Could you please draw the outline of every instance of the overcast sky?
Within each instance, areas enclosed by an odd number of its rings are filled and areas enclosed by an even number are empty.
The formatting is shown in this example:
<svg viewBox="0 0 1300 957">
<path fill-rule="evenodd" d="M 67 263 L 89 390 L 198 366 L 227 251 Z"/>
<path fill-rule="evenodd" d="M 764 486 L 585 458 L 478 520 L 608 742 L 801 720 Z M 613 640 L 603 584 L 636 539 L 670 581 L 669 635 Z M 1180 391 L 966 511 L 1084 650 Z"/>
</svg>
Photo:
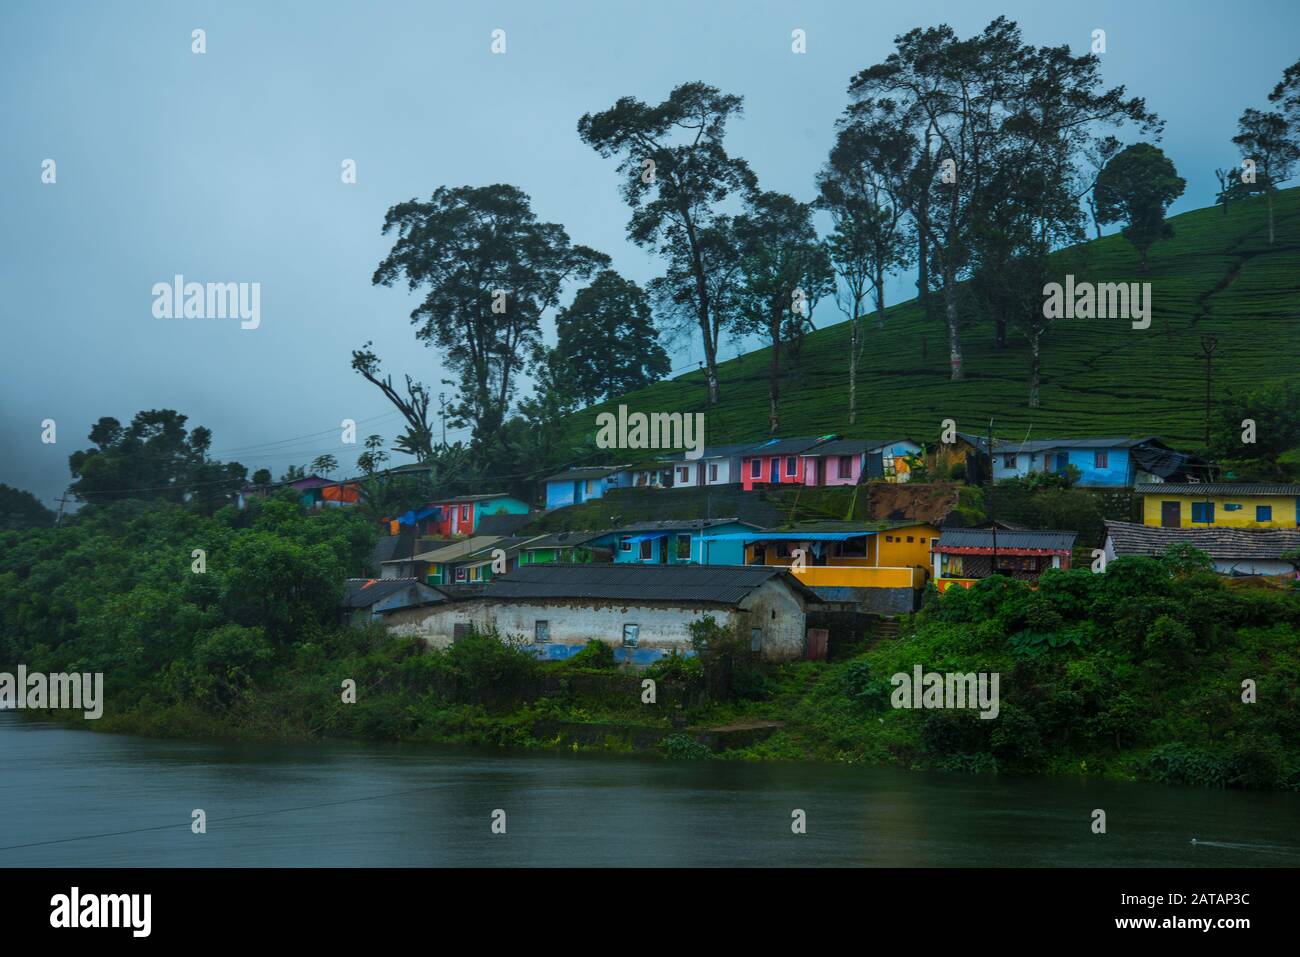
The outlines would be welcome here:
<svg viewBox="0 0 1300 957">
<path fill-rule="evenodd" d="M 371 286 L 372 271 L 391 245 L 379 234 L 386 208 L 443 186 L 514 183 L 530 195 L 539 218 L 564 224 L 573 240 L 606 251 L 622 273 L 643 283 L 658 272 L 654 258 L 627 242 L 615 168 L 578 140 L 575 121 L 627 94 L 658 103 L 679 82 L 699 79 L 745 97 L 745 116 L 729 130 L 727 147 L 750 162 L 762 185 L 809 201 L 853 72 L 884 59 L 903 30 L 948 22 L 965 37 L 1003 13 L 1020 23 L 1029 42 L 1088 48 L 1094 28 L 1106 30 L 1105 79 L 1145 98 L 1167 123 L 1163 146 L 1189 184 L 1175 212 L 1213 202 L 1215 167 L 1236 161 L 1230 138 L 1244 106 L 1266 106 L 1266 94 L 1300 53 L 1300 7 L 1293 0 L 1124 2 L 705 2 L 698 0 L 485 3 L 373 2 L 52 3 L 5 0 L 0 7 L 0 368 L 0 481 L 31 490 L 51 505 L 68 481 L 66 461 L 100 415 L 127 421 L 141 408 L 174 408 L 214 430 L 216 457 L 276 471 L 330 451 L 350 470 L 359 448 L 339 445 L 338 424 L 347 417 L 391 440 L 399 419 L 379 393 L 349 369 L 349 351 L 371 338 L 389 370 L 437 385 L 444 376 L 437 353 L 416 341 L 408 317 L 416 298 L 404 290 Z M 190 281 L 261 283 L 261 326 L 247 331 L 236 322 L 160 321 L 152 316 L 152 286 L 180 274 Z M 40 443 L 43 419 L 57 421 L 57 444 Z M 491 54 L 491 31 L 506 30 L 507 54 Z M 806 30 L 807 54 L 791 53 L 791 30 Z M 694 368 L 699 349 L 673 355 L 677 369 Z M 357 184 L 340 182 L 345 158 L 357 161 Z M 190 52 L 194 29 L 206 30 L 206 54 Z M 40 181 L 46 158 L 57 162 L 57 183 Z M 841 318 L 826 303 L 815 315 L 818 326 Z M 912 294 L 900 277 L 892 298 Z"/>
</svg>

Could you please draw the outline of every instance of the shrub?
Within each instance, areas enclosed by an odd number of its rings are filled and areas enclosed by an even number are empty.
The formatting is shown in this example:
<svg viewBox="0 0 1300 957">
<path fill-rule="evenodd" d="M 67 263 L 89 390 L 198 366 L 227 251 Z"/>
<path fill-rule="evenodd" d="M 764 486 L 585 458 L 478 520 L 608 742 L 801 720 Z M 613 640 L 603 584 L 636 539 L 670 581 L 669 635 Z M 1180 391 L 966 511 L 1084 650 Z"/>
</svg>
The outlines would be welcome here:
<svg viewBox="0 0 1300 957">
<path fill-rule="evenodd" d="M 667 736 L 661 740 L 659 747 L 664 757 L 673 760 L 699 760 L 711 758 L 711 753 L 708 747 L 688 735 L 681 733 L 674 733 Z"/>
<path fill-rule="evenodd" d="M 587 642 L 584 647 L 568 659 L 567 664 L 577 668 L 586 668 L 600 670 L 612 670 L 618 667 L 615 659 L 614 650 L 611 646 L 600 640 L 592 639 Z"/>
<path fill-rule="evenodd" d="M 1226 767 L 1222 760 L 1206 751 L 1179 743 L 1158 746 L 1147 757 L 1144 769 L 1149 777 L 1161 783 L 1211 787 L 1223 787 L 1227 777 Z"/>
</svg>

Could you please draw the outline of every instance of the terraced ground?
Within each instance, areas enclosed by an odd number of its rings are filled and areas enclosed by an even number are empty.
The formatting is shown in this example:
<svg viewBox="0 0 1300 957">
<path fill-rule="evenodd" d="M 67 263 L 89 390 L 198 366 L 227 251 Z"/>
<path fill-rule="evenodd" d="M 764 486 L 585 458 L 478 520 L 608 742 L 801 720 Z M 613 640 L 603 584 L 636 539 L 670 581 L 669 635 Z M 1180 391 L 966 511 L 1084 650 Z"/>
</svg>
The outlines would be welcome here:
<svg viewBox="0 0 1300 957">
<path fill-rule="evenodd" d="M 996 349 L 993 324 L 971 315 L 964 331 L 966 381 L 949 381 L 946 333 L 939 319 L 927 319 L 913 300 L 889 308 L 883 330 L 865 320 L 866 345 L 860 367 L 858 423 L 850 427 L 847 416 L 848 324 L 841 319 L 807 336 L 798 366 L 789 370 L 782 384 L 781 435 L 840 433 L 852 437 L 937 439 L 942 418 L 955 418 L 959 429 L 983 433 L 993 416 L 996 434 L 1009 438 L 1066 436 L 1155 434 L 1188 449 L 1200 447 L 1204 433 L 1205 368 L 1199 340 L 1207 332 L 1218 336 L 1219 354 L 1215 361 L 1215 396 L 1228 387 L 1246 391 L 1281 380 L 1300 381 L 1300 190 L 1282 190 L 1276 201 L 1276 242 L 1268 245 L 1265 200 L 1261 197 L 1233 204 L 1226 214 L 1216 206 L 1174 216 L 1175 238 L 1152 247 L 1149 273 L 1140 274 L 1134 249 L 1118 234 L 1083 244 L 1057 256 L 1063 274 L 1068 257 L 1077 282 L 1151 282 L 1153 302 L 1151 326 L 1137 331 L 1123 319 L 1061 319 L 1052 326 L 1044 341 L 1040 408 L 1028 407 L 1029 348 L 1012 327 L 1005 350 Z M 721 406 L 709 409 L 702 372 L 692 372 L 576 414 L 569 435 L 573 448 L 594 445 L 595 414 L 623 402 L 633 411 L 705 412 L 708 444 L 752 440 L 767 437 L 767 350 L 758 350 L 720 365 Z M 840 315 L 832 300 L 819 305 L 813 320 L 823 325 Z"/>
</svg>

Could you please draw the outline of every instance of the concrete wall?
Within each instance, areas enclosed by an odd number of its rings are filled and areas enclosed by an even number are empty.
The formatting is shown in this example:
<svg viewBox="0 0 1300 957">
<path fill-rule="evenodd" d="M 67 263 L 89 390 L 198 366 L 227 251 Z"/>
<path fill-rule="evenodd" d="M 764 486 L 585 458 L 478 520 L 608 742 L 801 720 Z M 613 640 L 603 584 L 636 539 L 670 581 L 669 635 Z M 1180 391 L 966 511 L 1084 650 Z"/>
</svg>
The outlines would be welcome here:
<svg viewBox="0 0 1300 957">
<path fill-rule="evenodd" d="M 803 656 L 807 618 L 801 599 L 784 584 L 768 581 L 737 608 L 659 603 L 619 605 L 578 600 L 516 601 L 465 601 L 429 608 L 404 610 L 384 616 L 393 635 L 422 637 L 431 647 L 444 648 L 452 644 L 456 624 L 471 625 L 483 631 L 494 626 L 503 637 L 518 636 L 540 657 L 553 659 L 569 657 L 594 638 L 614 647 L 616 659 L 643 666 L 676 652 L 680 654 L 692 654 L 690 624 L 711 615 L 722 628 L 739 627 L 742 637 L 750 638 L 752 629 L 760 630 L 758 651 L 765 660 L 780 661 Z M 636 646 L 625 646 L 623 638 L 626 623 L 640 626 Z M 538 620 L 549 623 L 549 642 L 536 642 Z"/>
</svg>

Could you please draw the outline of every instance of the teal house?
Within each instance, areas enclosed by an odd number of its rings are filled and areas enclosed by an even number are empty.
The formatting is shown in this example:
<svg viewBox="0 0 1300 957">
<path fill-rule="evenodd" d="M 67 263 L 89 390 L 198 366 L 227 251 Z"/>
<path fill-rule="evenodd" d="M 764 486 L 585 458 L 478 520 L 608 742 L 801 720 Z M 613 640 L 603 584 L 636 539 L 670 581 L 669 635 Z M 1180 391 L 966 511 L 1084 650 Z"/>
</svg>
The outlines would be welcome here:
<svg viewBox="0 0 1300 957">
<path fill-rule="evenodd" d="M 619 529 L 592 543 L 612 548 L 615 564 L 681 564 L 744 565 L 744 540 L 711 541 L 712 536 L 759 531 L 759 526 L 732 518 L 704 520 L 682 520 L 645 523 Z"/>
</svg>

